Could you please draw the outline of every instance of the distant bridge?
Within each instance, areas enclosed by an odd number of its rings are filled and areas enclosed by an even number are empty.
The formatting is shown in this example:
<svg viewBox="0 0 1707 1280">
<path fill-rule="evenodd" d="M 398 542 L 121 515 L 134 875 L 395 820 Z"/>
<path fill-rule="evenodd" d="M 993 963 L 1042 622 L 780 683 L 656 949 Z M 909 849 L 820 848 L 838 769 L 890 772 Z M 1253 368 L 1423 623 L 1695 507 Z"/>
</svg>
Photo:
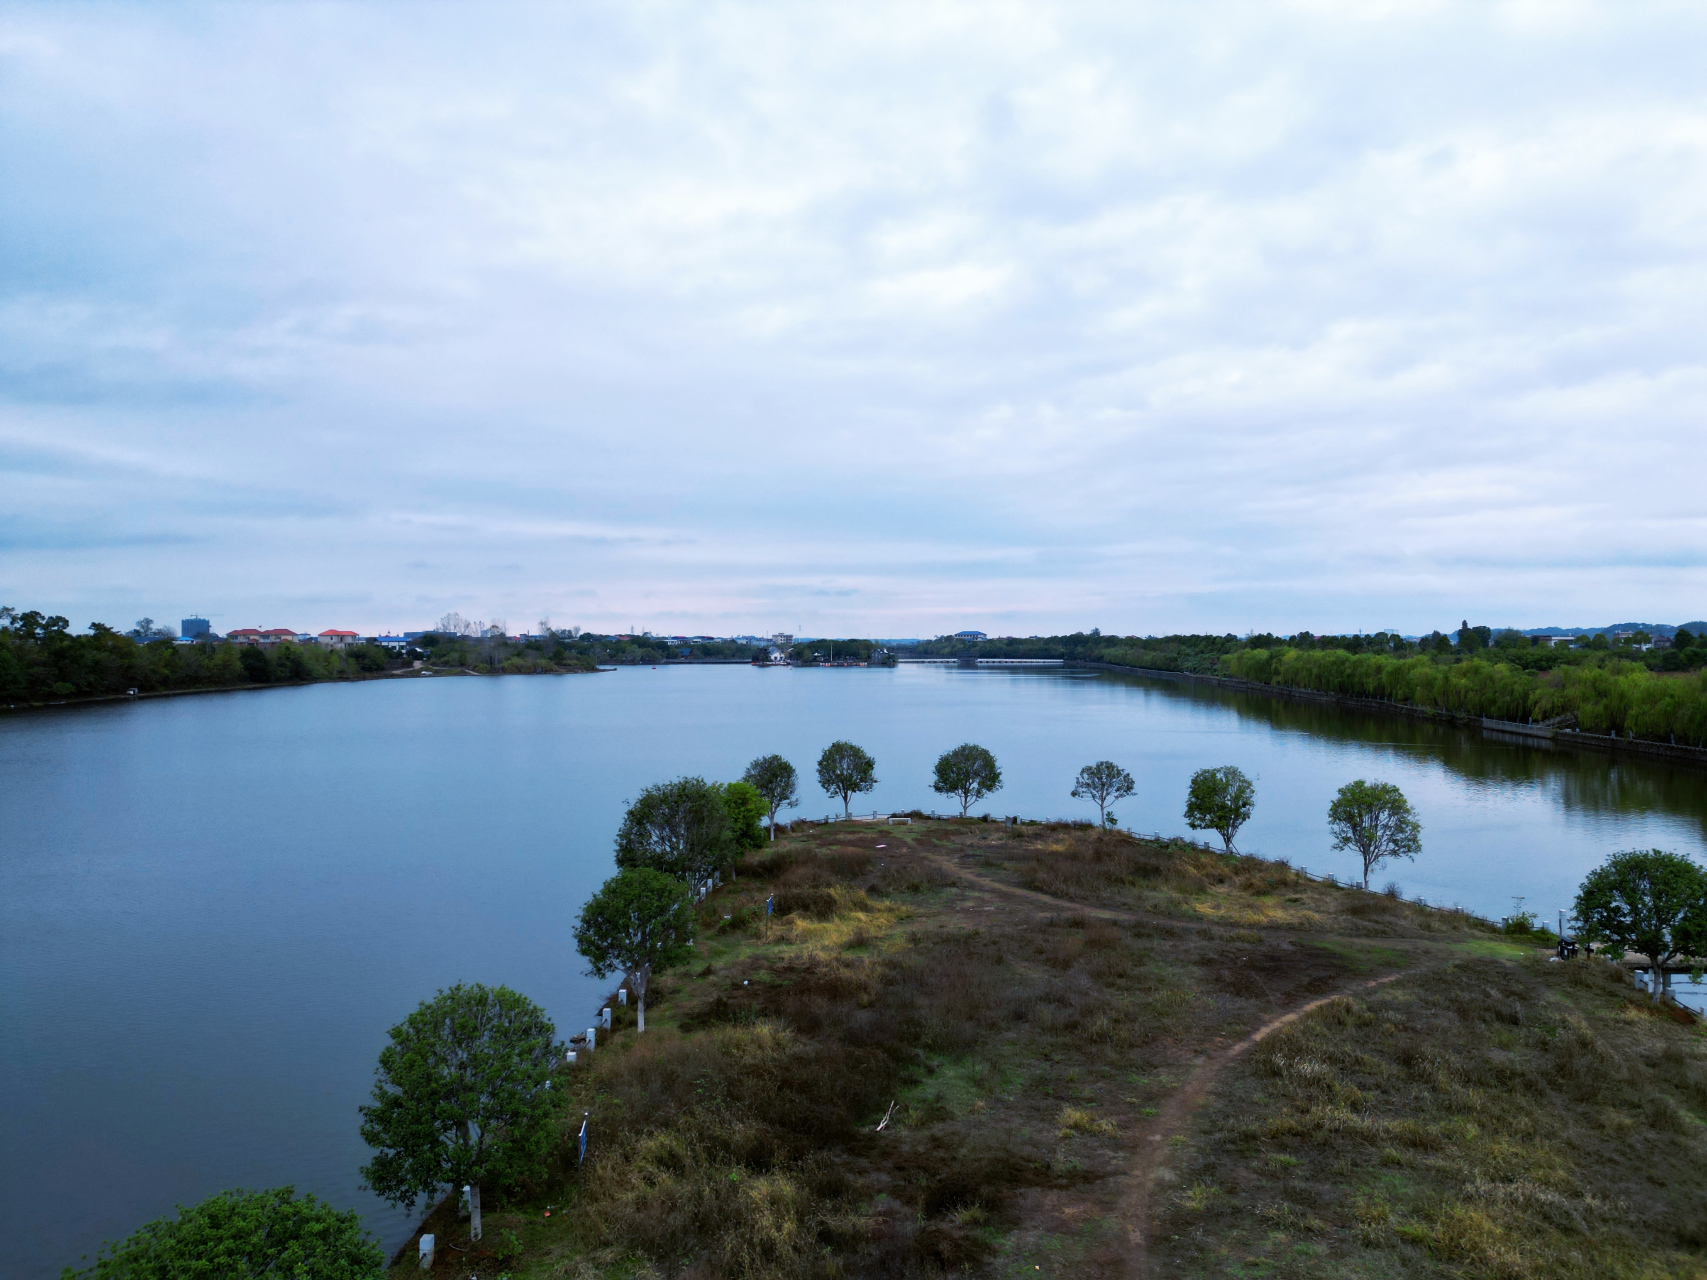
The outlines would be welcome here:
<svg viewBox="0 0 1707 1280">
<path fill-rule="evenodd" d="M 954 665 L 964 667 L 1000 666 L 1007 667 L 1064 667 L 1064 658 L 983 658 L 961 657 L 898 657 L 898 664 L 923 664 Z"/>
</svg>

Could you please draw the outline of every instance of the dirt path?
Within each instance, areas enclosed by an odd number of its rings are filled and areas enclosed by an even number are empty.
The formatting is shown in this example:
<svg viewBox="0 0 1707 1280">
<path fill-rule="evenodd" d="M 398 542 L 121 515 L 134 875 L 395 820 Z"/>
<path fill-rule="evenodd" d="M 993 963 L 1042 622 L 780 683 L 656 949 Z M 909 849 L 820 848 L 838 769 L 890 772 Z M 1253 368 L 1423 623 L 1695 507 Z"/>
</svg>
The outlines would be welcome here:
<svg viewBox="0 0 1707 1280">
<path fill-rule="evenodd" d="M 1315 999 L 1273 1019 L 1230 1046 L 1216 1048 L 1213 1043 L 1180 1088 L 1175 1091 L 1139 1138 L 1138 1159 L 1130 1176 L 1133 1188 L 1122 1202 L 1122 1219 L 1127 1223 L 1129 1280 L 1149 1280 L 1147 1237 L 1152 1197 L 1157 1178 L 1165 1165 L 1170 1138 L 1180 1132 L 1222 1070 L 1265 1037 L 1337 998 L 1356 995 L 1407 975 L 1396 973 L 1363 982 Z"/>
<path fill-rule="evenodd" d="M 1335 999 L 1360 994 L 1408 975 L 1406 970 L 1367 980 L 1316 998 L 1270 1020 L 1229 1046 L 1223 1040 L 1211 1041 L 1189 1075 L 1137 1137 L 1137 1160 L 1129 1176 L 1131 1188 L 1121 1202 L 1121 1219 L 1126 1225 L 1128 1247 L 1126 1275 L 1131 1280 L 1149 1280 L 1147 1236 L 1155 1184 L 1166 1163 L 1170 1137 L 1180 1133 L 1220 1073 L 1232 1062 L 1269 1035 Z M 988 891 L 1014 897 L 1058 910 L 1099 917 L 1185 928 L 1197 927 L 1223 932 L 1265 928 L 1210 921 L 1185 921 L 1153 913 L 1117 908 L 1091 906 L 1002 882 L 960 866 L 943 854 L 921 849 L 916 851 L 961 881 Z M 1381 944 L 1406 949 L 1429 945 L 1418 939 L 1380 938 Z M 1286 929 L 1267 926 L 1264 932 L 1287 933 Z M 1330 940 L 1334 935 L 1314 934 L 1317 940 Z"/>
</svg>

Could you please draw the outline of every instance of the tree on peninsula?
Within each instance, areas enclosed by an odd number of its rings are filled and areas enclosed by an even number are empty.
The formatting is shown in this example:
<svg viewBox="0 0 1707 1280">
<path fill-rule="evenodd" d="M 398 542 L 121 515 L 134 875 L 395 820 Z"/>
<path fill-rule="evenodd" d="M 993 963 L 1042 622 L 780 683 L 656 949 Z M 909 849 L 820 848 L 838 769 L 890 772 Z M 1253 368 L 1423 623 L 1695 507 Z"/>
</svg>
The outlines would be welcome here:
<svg viewBox="0 0 1707 1280">
<path fill-rule="evenodd" d="M 1235 853 L 1234 839 L 1239 829 L 1249 818 L 1254 808 L 1255 787 L 1250 778 L 1234 765 L 1197 770 L 1191 778 L 1184 815 L 1189 827 L 1195 830 L 1213 830 L 1222 837 L 1226 852 Z"/>
<path fill-rule="evenodd" d="M 1590 941 L 1607 941 L 1624 950 L 1645 955 L 1653 962 L 1656 975 L 1663 975 L 1665 965 L 1683 955 L 1699 956 L 1707 951 L 1707 873 L 1687 857 L 1658 849 L 1618 852 L 1585 878 L 1573 907 L 1583 936 Z M 1651 998 L 1658 1002 L 1665 984 L 1663 977 L 1651 984 Z"/>
<path fill-rule="evenodd" d="M 821 754 L 817 766 L 817 776 L 821 787 L 828 794 L 843 799 L 845 817 L 851 817 L 851 795 L 872 791 L 877 784 L 874 759 L 859 746 L 844 740 L 838 740 L 829 745 Z"/>
<path fill-rule="evenodd" d="M 1421 825 L 1400 789 L 1394 784 L 1358 779 L 1341 787 L 1327 813 L 1335 850 L 1354 849 L 1362 860 L 1362 886 L 1367 891 L 1370 873 L 1382 862 L 1395 858 L 1413 859 L 1421 848 Z"/>
<path fill-rule="evenodd" d="M 757 790 L 743 779 L 721 785 L 729 826 L 730 862 L 736 860 L 746 851 L 759 848 L 765 843 L 766 835 L 758 820 L 766 813 L 766 803 Z"/>
<path fill-rule="evenodd" d="M 312 1276 L 319 1280 L 381 1280 L 386 1260 L 380 1246 L 365 1233 L 355 1211 L 340 1211 L 308 1194 L 298 1198 L 291 1186 L 253 1192 L 222 1191 L 190 1208 L 179 1206 L 177 1219 L 161 1218 L 145 1224 L 124 1241 L 107 1247 L 90 1268 L 74 1272 L 67 1267 L 64 1280 L 174 1280 L 194 1276 L 248 1278 Z"/>
<path fill-rule="evenodd" d="M 971 743 L 965 743 L 941 755 L 935 763 L 932 791 L 957 799 L 960 804 L 960 817 L 965 818 L 972 803 L 1002 788 L 1002 776 L 993 754 L 985 748 Z"/>
<path fill-rule="evenodd" d="M 1117 800 L 1129 797 L 1135 793 L 1135 784 L 1130 774 L 1112 761 L 1105 760 L 1081 768 L 1071 794 L 1072 798 L 1093 800 L 1099 807 L 1099 823 L 1106 827 L 1109 823 L 1108 806 Z"/>
<path fill-rule="evenodd" d="M 695 921 L 687 885 L 651 868 L 629 868 L 608 879 L 582 909 L 574 934 L 578 951 L 588 960 L 592 975 L 602 978 L 621 971 L 637 997 L 637 1031 L 644 1032 L 645 996 L 651 974 L 677 964 L 689 956 Z"/>
<path fill-rule="evenodd" d="M 378 1153 L 361 1171 L 365 1184 L 383 1198 L 409 1209 L 418 1197 L 434 1198 L 443 1187 L 470 1186 L 471 1239 L 481 1239 L 481 1187 L 507 1184 L 539 1166 L 548 1149 L 557 1096 L 546 1088 L 558 1050 L 554 1026 L 539 1006 L 509 988 L 457 984 L 425 1002 L 389 1032 L 390 1042 L 380 1053 L 371 1105 L 361 1106 L 361 1137 Z"/>
<path fill-rule="evenodd" d="M 733 860 L 734 851 L 730 837 L 729 811 L 722 788 L 699 777 L 687 777 L 645 788 L 626 812 L 616 840 L 616 863 L 619 868 L 648 867 L 693 886 L 699 885 Z"/>
<path fill-rule="evenodd" d="M 779 754 L 769 754 L 755 759 L 748 765 L 742 780 L 757 791 L 768 807 L 768 826 L 770 838 L 774 840 L 777 813 L 783 807 L 796 807 L 799 803 L 797 791 L 798 785 L 797 773 L 793 765 Z"/>
</svg>

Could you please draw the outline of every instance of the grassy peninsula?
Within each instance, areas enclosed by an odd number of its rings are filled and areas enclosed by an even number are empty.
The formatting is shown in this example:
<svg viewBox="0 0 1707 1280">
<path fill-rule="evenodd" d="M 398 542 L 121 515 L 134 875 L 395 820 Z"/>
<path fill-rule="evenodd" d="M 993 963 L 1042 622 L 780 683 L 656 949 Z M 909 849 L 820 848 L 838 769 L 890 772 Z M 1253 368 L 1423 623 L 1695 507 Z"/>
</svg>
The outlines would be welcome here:
<svg viewBox="0 0 1707 1280">
<path fill-rule="evenodd" d="M 646 1034 L 635 1034 L 632 1007 L 618 1007 L 614 1034 L 568 1073 L 555 1155 L 535 1176 L 488 1204 L 479 1245 L 450 1204 L 429 1217 L 446 1273 L 535 1277 L 1276 1276 L 1689 1277 L 1707 1267 L 1701 1170 L 1707 1153 L 1707 1051 L 1700 1032 L 1647 1009 L 1603 961 L 1559 962 L 1465 914 L 1307 879 L 1283 864 L 1083 827 L 927 821 L 810 827 L 746 856 L 735 878 L 704 901 L 693 961 L 651 981 Z M 585 1164 L 577 1163 L 575 1137 L 585 1113 L 590 1137 Z M 418 1275 L 411 1242 L 392 1274 Z"/>
</svg>

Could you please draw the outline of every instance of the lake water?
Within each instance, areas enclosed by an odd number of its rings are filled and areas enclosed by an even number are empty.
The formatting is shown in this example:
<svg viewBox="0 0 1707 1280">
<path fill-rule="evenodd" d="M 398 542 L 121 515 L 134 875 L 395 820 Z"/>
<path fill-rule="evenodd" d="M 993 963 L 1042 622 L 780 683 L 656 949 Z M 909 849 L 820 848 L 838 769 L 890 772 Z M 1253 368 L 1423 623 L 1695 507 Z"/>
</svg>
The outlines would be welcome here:
<svg viewBox="0 0 1707 1280">
<path fill-rule="evenodd" d="M 1123 826 L 1177 834 L 1187 777 L 1202 766 L 1235 763 L 1258 779 L 1258 803 L 1240 847 L 1349 877 L 1353 860 L 1330 852 L 1323 815 L 1335 789 L 1356 776 L 1398 782 L 1424 821 L 1424 854 L 1390 871 L 1408 893 L 1501 916 L 1517 894 L 1549 921 L 1588 868 L 1619 847 L 1660 846 L 1700 856 L 1707 824 L 1707 775 L 1684 768 L 1546 751 L 1423 723 L 1106 673 L 903 667 L 897 670 L 765 670 L 734 666 L 625 670 L 583 677 L 412 680 L 199 696 L 0 718 L 0 850 L 7 890 L 0 904 L 0 1105 L 5 1111 L 0 1196 L 12 1220 L 11 1274 L 45 1278 L 148 1219 L 223 1188 L 292 1184 L 360 1212 L 391 1249 L 408 1236 L 408 1220 L 358 1188 L 358 1117 L 387 1028 L 440 987 L 461 980 L 509 984 L 544 1005 L 564 1035 L 586 1026 L 602 986 L 584 976 L 568 931 L 581 902 L 611 870 L 611 840 L 626 800 L 648 783 L 691 772 L 730 780 L 758 753 L 781 751 L 802 771 L 803 817 L 834 809 L 812 782 L 815 755 L 832 738 L 850 737 L 875 755 L 881 784 L 862 809 L 945 808 L 927 787 L 935 755 L 969 739 L 997 753 L 1007 787 L 980 809 L 1031 816 L 1095 816 L 1067 795 L 1080 765 L 1109 757 L 1133 772 L 1140 792 L 1116 807 Z"/>
</svg>

